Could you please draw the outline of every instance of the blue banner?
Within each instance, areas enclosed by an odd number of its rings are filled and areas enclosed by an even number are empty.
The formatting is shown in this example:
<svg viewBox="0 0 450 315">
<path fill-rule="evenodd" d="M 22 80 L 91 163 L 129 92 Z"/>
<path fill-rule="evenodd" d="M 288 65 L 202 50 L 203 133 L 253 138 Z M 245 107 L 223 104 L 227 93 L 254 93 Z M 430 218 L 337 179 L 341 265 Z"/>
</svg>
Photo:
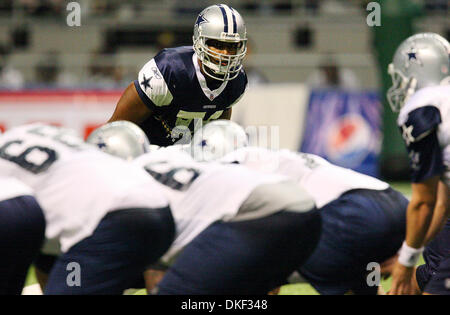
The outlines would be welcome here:
<svg viewBox="0 0 450 315">
<path fill-rule="evenodd" d="M 381 137 L 382 109 L 379 94 L 375 92 L 351 92 L 336 90 L 313 90 L 310 96 L 303 140 L 300 147 L 302 152 L 311 153 L 321 156 L 334 164 L 348 168 L 372 176 L 378 177 L 378 161 L 381 145 Z"/>
</svg>

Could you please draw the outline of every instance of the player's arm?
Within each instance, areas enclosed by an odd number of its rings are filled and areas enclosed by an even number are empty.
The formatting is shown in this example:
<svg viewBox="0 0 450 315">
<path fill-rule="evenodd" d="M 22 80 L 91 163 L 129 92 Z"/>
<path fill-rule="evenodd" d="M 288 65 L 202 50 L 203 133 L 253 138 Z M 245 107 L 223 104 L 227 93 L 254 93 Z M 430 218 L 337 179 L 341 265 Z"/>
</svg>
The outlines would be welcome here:
<svg viewBox="0 0 450 315">
<path fill-rule="evenodd" d="M 406 121 L 401 127 L 402 134 L 407 146 L 411 163 L 412 175 L 412 197 L 407 209 L 407 216 L 406 237 L 402 247 L 399 253 L 399 257 L 393 271 L 393 278 L 391 290 L 391 294 L 415 294 L 413 276 L 414 267 L 423 250 L 425 239 L 432 221 L 434 209 L 436 205 L 439 179 L 444 170 L 442 154 L 437 135 L 437 127 L 441 122 L 441 118 L 438 109 L 432 106 L 426 106 L 409 113 Z"/>
<path fill-rule="evenodd" d="M 406 238 L 399 252 L 399 256 L 392 273 L 392 284 L 389 294 L 396 295 L 401 295 L 420 294 L 415 276 L 415 266 L 422 252 L 426 236 L 433 216 L 433 212 L 436 201 L 437 188 L 439 180 L 439 176 L 434 176 L 422 182 L 412 184 L 412 197 L 407 209 L 406 224 Z"/>
<path fill-rule="evenodd" d="M 404 139 L 405 140 L 411 161 L 412 175 L 412 196 L 407 211 L 407 220 L 406 243 L 409 246 L 417 249 L 422 247 L 425 243 L 425 239 L 432 221 L 435 207 L 441 207 L 437 202 L 438 198 L 438 190 L 440 178 L 445 169 L 443 161 L 443 154 L 439 142 L 437 134 L 437 129 L 442 120 L 438 108 L 431 106 L 426 106 L 410 112 L 405 123 L 401 128 Z M 440 196 L 440 203 L 445 202 L 444 198 Z"/>
<path fill-rule="evenodd" d="M 433 218 L 434 209 L 436 204 L 439 180 L 439 176 L 434 176 L 422 182 L 412 184 L 412 196 L 407 211 L 407 224 L 406 241 L 407 245 L 413 248 L 420 248 L 424 245 L 426 236 Z"/>
<path fill-rule="evenodd" d="M 133 122 L 139 124 L 148 118 L 152 113 L 152 112 L 144 103 L 141 99 L 137 91 L 134 83 L 132 82 L 126 89 L 119 100 L 119 101 L 112 116 L 108 122 L 111 122 L 121 120 L 125 120 Z"/>
<path fill-rule="evenodd" d="M 225 110 L 219 118 L 220 119 L 224 119 L 229 120 L 231 119 L 232 109 L 233 108 L 227 108 L 229 109 Z"/>
<path fill-rule="evenodd" d="M 450 189 L 441 180 L 438 185 L 438 188 L 436 204 L 434 210 L 433 217 L 426 236 L 424 241 L 425 245 L 429 243 L 441 230 L 445 224 L 447 218 L 450 214 L 450 206 L 449 201 Z"/>
<path fill-rule="evenodd" d="M 441 186 L 442 182 L 439 181 L 439 176 L 435 176 L 423 182 L 412 184 L 412 197 L 407 210 L 407 228 L 405 244 L 413 250 L 421 248 L 437 234 L 445 221 L 446 208 L 444 209 L 446 199 L 443 195 L 444 192 Z M 394 289 L 392 292 L 398 294 L 420 294 L 421 292 L 416 277 L 416 268 L 397 263 L 395 272 L 397 273 L 394 278 Z M 409 286 L 396 284 L 399 283 L 398 278 L 402 279 L 402 275 L 406 279 L 412 279 L 404 281 L 411 284 Z M 421 250 L 416 250 L 418 254 Z"/>
<path fill-rule="evenodd" d="M 160 110 L 171 104 L 173 98 L 166 82 L 156 63 L 155 59 L 151 59 L 140 71 L 136 80 L 129 85 L 124 92 L 121 97 L 112 116 L 108 122 L 119 120 L 127 120 L 139 124 L 148 119 L 155 111 Z"/>
</svg>

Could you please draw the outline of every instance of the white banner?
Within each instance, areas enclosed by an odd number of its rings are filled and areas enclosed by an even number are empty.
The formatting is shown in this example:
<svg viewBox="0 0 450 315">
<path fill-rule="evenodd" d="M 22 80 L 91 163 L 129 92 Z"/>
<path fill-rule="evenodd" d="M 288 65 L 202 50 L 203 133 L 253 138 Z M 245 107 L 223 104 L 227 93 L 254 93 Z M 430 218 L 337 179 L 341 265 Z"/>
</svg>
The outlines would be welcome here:
<svg viewBox="0 0 450 315">
<path fill-rule="evenodd" d="M 310 90 L 307 86 L 299 84 L 271 84 L 269 85 L 258 85 L 248 90 L 240 102 L 233 107 L 232 120 L 235 121 L 245 127 L 247 132 L 251 131 L 253 126 L 258 129 L 258 145 L 275 149 L 280 148 L 284 148 L 296 151 L 299 149 L 302 140 L 310 92 Z M 265 137 L 269 143 L 261 143 Z M 276 140 L 279 143 L 277 148 Z"/>
</svg>

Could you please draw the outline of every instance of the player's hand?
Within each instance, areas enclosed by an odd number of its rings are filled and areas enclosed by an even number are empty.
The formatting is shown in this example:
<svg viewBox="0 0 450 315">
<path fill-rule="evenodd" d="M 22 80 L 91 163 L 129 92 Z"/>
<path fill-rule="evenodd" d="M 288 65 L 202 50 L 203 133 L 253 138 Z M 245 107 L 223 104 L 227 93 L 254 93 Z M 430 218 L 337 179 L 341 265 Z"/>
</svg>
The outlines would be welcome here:
<svg viewBox="0 0 450 315">
<path fill-rule="evenodd" d="M 383 279 L 386 279 L 391 276 L 394 268 L 397 262 L 398 255 L 395 255 L 382 262 L 380 266 L 381 268 L 381 275 Z"/>
<path fill-rule="evenodd" d="M 387 293 L 390 295 L 412 295 L 419 294 L 416 287 L 414 283 L 414 276 L 413 278 L 414 268 L 412 267 L 407 267 L 397 262 L 394 267 L 392 274 L 392 283 L 390 291 Z"/>
</svg>

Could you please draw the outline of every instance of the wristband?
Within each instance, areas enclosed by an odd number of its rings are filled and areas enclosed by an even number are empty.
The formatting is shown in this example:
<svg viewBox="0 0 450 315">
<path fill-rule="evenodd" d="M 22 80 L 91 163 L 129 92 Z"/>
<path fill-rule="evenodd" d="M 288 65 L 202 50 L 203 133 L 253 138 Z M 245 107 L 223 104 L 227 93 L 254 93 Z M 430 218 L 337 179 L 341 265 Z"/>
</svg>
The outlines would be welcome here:
<svg viewBox="0 0 450 315">
<path fill-rule="evenodd" d="M 402 246 L 399 252 L 398 262 L 406 267 L 414 267 L 417 263 L 418 259 L 419 260 L 420 256 L 424 250 L 424 247 L 418 248 L 420 249 L 413 248 L 407 245 L 406 241 L 404 241 Z"/>
</svg>

